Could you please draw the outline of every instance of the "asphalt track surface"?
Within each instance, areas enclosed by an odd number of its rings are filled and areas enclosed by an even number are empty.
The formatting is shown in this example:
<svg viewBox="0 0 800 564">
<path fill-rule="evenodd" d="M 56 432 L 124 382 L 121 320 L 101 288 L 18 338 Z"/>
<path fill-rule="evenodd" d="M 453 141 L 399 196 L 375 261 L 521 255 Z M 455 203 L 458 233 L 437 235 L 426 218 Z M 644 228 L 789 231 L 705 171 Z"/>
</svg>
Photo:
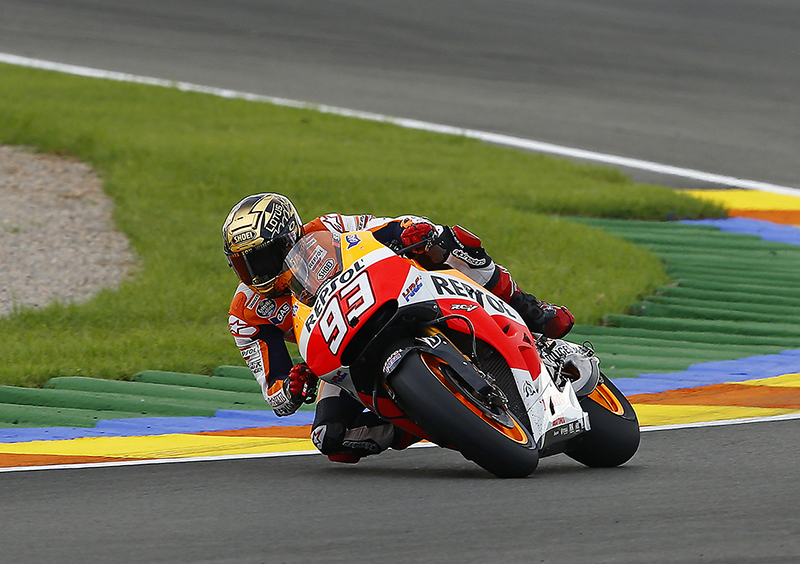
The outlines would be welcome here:
<svg viewBox="0 0 800 564">
<path fill-rule="evenodd" d="M 800 23 L 800 4 L 792 0 L 677 0 L 605 0 L 548 2 L 525 0 L 402 1 L 222 0 L 0 0 L 0 52 L 332 105 L 495 132 L 722 174 L 800 187 Z M 681 180 L 636 173 L 637 178 L 683 185 Z"/>
<path fill-rule="evenodd" d="M 800 33 L 800 5 L 791 1 L 617 2 L 372 2 L 246 1 L 0 0 L 0 52 L 322 103 L 492 131 L 729 175 L 800 186 Z M 626 467 L 612 470 L 587 470 L 561 456 L 545 460 L 530 479 L 498 481 L 451 453 L 429 448 L 386 454 L 353 467 L 334 467 L 318 456 L 83 470 L 35 471 L 0 475 L 0 562 L 207 562 L 404 561 L 455 562 L 517 560 L 536 562 L 797 562 L 800 558 L 798 462 L 796 421 L 644 433 L 641 451 Z"/>
<path fill-rule="evenodd" d="M 498 480 L 454 453 L 433 447 L 391 452 L 353 466 L 334 465 L 318 455 L 266 459 L 81 470 L 31 471 L 0 476 L 3 525 L 0 529 L 3 562 L 125 563 L 268 562 L 525 562 L 568 563 L 797 562 L 800 551 L 796 438 L 800 430 L 800 421 L 646 432 L 640 450 L 629 464 L 615 469 L 587 469 L 562 456 L 544 459 L 535 474 L 524 480 Z"/>
</svg>

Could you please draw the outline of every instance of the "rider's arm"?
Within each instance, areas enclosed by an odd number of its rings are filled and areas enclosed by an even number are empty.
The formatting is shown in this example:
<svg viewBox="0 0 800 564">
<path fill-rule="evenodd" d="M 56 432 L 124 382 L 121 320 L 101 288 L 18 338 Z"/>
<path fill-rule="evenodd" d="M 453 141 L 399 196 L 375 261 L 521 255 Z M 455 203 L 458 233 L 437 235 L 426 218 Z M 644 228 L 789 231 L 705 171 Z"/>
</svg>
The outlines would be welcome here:
<svg viewBox="0 0 800 564">
<path fill-rule="evenodd" d="M 260 296 L 242 284 L 238 288 L 229 312 L 229 329 L 246 363 L 253 373 L 260 386 L 265 399 L 272 407 L 277 416 L 289 415 L 295 412 L 302 403 L 291 398 L 287 390 L 289 374 L 292 368 L 292 361 L 285 343 L 286 327 L 291 325 L 290 307 L 285 304 L 285 300 L 273 300 Z"/>
<path fill-rule="evenodd" d="M 367 214 L 355 215 L 344 215 L 332 213 L 318 217 L 304 225 L 303 230 L 306 234 L 317 231 L 327 230 L 331 232 L 342 233 L 367 229 L 370 224 L 374 222 L 375 217 Z"/>
<path fill-rule="evenodd" d="M 478 237 L 460 226 L 437 225 L 424 218 L 413 216 L 405 216 L 391 221 L 372 231 L 377 240 L 395 251 L 399 250 L 418 240 L 421 226 L 429 226 L 430 243 L 420 250 L 414 257 L 428 270 L 451 268 L 458 270 L 485 288 L 491 283 L 496 283 L 497 266 L 484 249 Z M 417 231 L 410 238 L 407 236 L 410 231 Z"/>
</svg>

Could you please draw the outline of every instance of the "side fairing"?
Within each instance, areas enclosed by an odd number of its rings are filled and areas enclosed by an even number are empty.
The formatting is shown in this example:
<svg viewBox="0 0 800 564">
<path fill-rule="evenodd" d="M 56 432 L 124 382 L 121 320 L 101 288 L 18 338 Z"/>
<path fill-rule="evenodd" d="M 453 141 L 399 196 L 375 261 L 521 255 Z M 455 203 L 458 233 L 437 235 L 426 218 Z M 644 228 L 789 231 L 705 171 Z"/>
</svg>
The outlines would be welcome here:
<svg viewBox="0 0 800 564">
<path fill-rule="evenodd" d="M 322 287 L 312 307 L 296 302 L 295 331 L 300 353 L 315 373 L 322 375 L 333 374 L 342 366 L 340 357 L 350 341 L 374 312 L 388 301 L 395 300 L 402 291 L 401 287 L 411 267 L 409 263 L 385 247 L 379 246 L 358 257 L 354 252 L 354 260 L 335 278 Z M 373 273 L 380 270 L 380 277 Z"/>
</svg>

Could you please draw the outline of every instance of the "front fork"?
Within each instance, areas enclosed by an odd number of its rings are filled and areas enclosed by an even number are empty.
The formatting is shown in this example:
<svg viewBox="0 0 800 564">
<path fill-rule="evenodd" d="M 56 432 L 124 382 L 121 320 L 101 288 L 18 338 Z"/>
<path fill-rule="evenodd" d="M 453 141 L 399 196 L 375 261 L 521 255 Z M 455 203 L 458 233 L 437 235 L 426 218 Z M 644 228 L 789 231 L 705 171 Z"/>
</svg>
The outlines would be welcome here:
<svg viewBox="0 0 800 564">
<path fill-rule="evenodd" d="M 581 407 L 572 385 L 569 381 L 565 382 L 563 389 L 559 389 L 554 382 L 546 366 L 542 362 L 539 377 L 532 381 L 529 371 L 512 370 L 530 419 L 533 434 L 542 456 L 560 451 L 554 446 L 591 429 L 588 415 Z"/>
</svg>

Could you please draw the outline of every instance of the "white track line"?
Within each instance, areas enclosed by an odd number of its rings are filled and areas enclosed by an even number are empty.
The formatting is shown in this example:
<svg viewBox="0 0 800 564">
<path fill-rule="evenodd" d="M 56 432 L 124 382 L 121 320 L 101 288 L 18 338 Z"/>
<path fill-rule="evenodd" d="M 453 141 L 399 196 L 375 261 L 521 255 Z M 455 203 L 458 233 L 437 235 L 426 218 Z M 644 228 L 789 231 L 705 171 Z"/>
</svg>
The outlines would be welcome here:
<svg viewBox="0 0 800 564">
<path fill-rule="evenodd" d="M 390 123 L 405 128 L 455 135 L 476 139 L 495 144 L 537 152 L 569 157 L 706 182 L 737 188 L 755 190 L 783 195 L 800 196 L 800 188 L 778 185 L 759 181 L 744 179 L 669 165 L 564 146 L 501 134 L 431 123 L 418 120 L 393 117 L 385 115 L 299 101 L 180 82 L 35 59 L 0 52 L 0 62 L 15 65 L 54 71 L 81 76 L 175 88 L 180 90 L 204 93 L 226 98 L 232 98 L 271 103 L 277 105 L 316 110 L 321 112 L 373 121 Z"/>
</svg>

